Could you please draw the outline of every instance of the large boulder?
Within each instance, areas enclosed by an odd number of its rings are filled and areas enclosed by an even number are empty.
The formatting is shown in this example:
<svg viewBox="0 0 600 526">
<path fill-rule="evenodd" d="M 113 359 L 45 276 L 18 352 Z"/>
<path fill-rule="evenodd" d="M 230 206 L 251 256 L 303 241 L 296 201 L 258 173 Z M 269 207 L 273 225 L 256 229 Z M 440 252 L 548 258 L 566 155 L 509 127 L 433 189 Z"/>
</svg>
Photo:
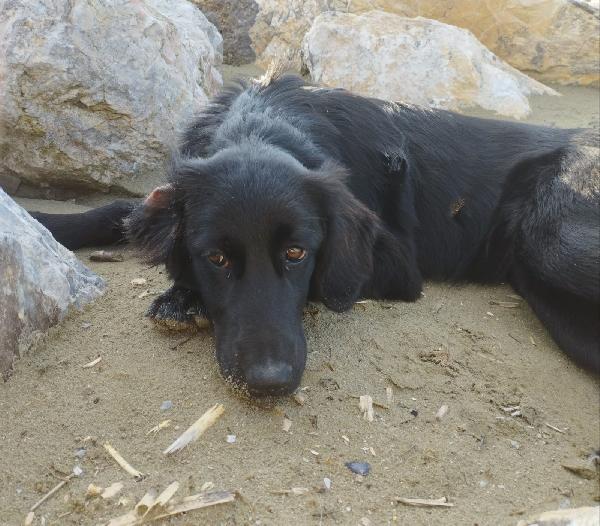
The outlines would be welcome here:
<svg viewBox="0 0 600 526">
<path fill-rule="evenodd" d="M 495 0 L 489 3 L 478 0 L 351 0 L 243 0 L 251 14 L 252 25 L 246 19 L 241 29 L 233 20 L 224 18 L 218 21 L 218 28 L 226 35 L 234 32 L 247 31 L 255 54 L 262 65 L 282 57 L 292 57 L 292 65 L 298 67 L 300 42 L 316 16 L 326 11 L 349 12 L 358 14 L 372 10 L 380 10 L 404 16 L 430 18 L 470 30 L 486 47 L 513 66 L 542 81 L 566 84 L 599 85 L 598 57 L 600 29 L 598 0 Z M 195 0 L 200 3 L 215 0 Z"/>
<path fill-rule="evenodd" d="M 544 82 L 599 86 L 600 17 L 598 0 L 495 0 L 489 3 L 478 0 L 455 0 L 451 2 L 408 0 L 397 2 L 393 0 L 361 0 L 364 9 L 380 9 L 374 5 L 382 4 L 386 11 L 398 12 L 398 4 L 404 4 L 400 14 L 408 16 L 421 16 L 438 20 L 469 30 L 489 49 L 516 68 Z"/>
<path fill-rule="evenodd" d="M 5 378 L 9 375 L 14 359 L 28 349 L 44 331 L 62 319 L 71 305 L 79 308 L 101 294 L 105 286 L 103 280 L 88 269 L 69 251 L 57 242 L 46 228 L 42 226 L 0 188 L 0 376 Z"/>
<path fill-rule="evenodd" d="M 191 0 L 221 32 L 223 39 L 223 60 L 226 64 L 235 65 L 247 64 L 255 61 L 256 57 L 255 49 L 250 34 L 250 29 L 254 26 L 259 8 L 254 0 Z"/>
<path fill-rule="evenodd" d="M 475 105 L 501 114 L 519 118 L 526 116 L 530 110 L 527 98 L 529 94 L 557 94 L 553 90 L 526 76 L 505 63 L 488 50 L 468 31 L 432 20 L 421 18 L 408 18 L 379 11 L 371 11 L 361 15 L 328 12 L 317 17 L 303 41 L 303 56 L 312 79 L 319 84 L 345 88 L 360 94 L 426 106 L 454 110 Z"/>
<path fill-rule="evenodd" d="M 114 187 L 138 194 L 146 193 L 160 178 L 164 163 L 181 127 L 223 83 L 216 67 L 221 64 L 222 40 L 217 30 L 195 6 L 184 0 L 139 0 L 132 2 L 113 0 L 0 0 L 0 142 L 0 174 L 37 184 L 88 189 L 107 189 Z"/>
</svg>

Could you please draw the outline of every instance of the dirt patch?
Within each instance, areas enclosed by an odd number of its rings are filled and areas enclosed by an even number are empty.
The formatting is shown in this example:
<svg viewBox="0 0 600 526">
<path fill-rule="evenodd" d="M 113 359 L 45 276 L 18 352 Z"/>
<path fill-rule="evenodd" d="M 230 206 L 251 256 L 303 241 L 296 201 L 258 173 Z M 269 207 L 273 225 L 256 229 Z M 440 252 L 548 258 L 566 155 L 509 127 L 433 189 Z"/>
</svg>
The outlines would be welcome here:
<svg viewBox="0 0 600 526">
<path fill-rule="evenodd" d="M 124 263 L 88 263 L 89 249 L 77 254 L 109 282 L 107 294 L 82 312 L 73 312 L 38 348 L 20 361 L 12 378 L 0 387 L 0 524 L 20 524 L 30 506 L 59 481 L 55 478 L 79 465 L 83 472 L 37 510 L 48 524 L 99 524 L 127 510 L 113 502 L 83 498 L 89 483 L 104 487 L 121 480 L 131 505 L 150 488 L 162 489 L 175 479 L 181 483 L 180 495 L 195 493 L 208 481 L 218 489 L 235 489 L 241 494 L 234 503 L 190 513 L 167 524 L 462 524 L 515 524 L 523 514 L 561 507 L 593 504 L 599 494 L 598 479 L 586 480 L 561 466 L 584 461 L 600 445 L 598 380 L 569 363 L 528 308 L 508 287 L 426 285 L 424 298 L 414 304 L 383 302 L 359 304 L 349 313 L 337 315 L 319 306 L 308 307 L 305 319 L 310 355 L 302 384 L 306 401 L 302 406 L 290 398 L 258 402 L 242 399 L 228 388 L 217 372 L 210 332 L 189 335 L 160 333 L 142 316 L 154 294 L 169 285 L 161 269 L 143 267 L 126 247 Z M 598 126 L 598 91 L 559 88 L 567 94 L 560 99 L 536 99 L 533 121 L 564 125 Z M 225 405 L 225 415 L 196 443 L 167 458 L 161 452 L 215 402 Z M 101 445 L 108 440 L 134 467 L 149 475 L 138 483 L 113 462 Z M 451 508 L 420 509 L 397 504 L 395 497 L 445 498 L 456 505 Z M 363 420 L 357 396 L 369 393 L 376 403 L 374 422 Z M 23 201 L 30 209 L 74 210 L 76 204 Z M 371 473 L 360 478 L 344 465 L 350 461 L 370 462 Z M 167 418 L 172 425 L 150 436 L 145 433 Z M 281 430 L 285 415 L 292 423 L 288 432 Z M 443 404 L 449 411 L 438 420 L 435 415 Z M 102 360 L 91 368 L 81 368 L 101 355 Z M 134 278 L 146 278 L 146 285 L 133 286 Z M 276 491 L 308 488 L 285 496 Z M 331 479 L 331 489 L 323 492 L 324 478 Z M 164 401 L 172 401 L 172 409 L 160 410 Z M 391 388 L 394 400 L 388 401 L 385 388 Z"/>
</svg>

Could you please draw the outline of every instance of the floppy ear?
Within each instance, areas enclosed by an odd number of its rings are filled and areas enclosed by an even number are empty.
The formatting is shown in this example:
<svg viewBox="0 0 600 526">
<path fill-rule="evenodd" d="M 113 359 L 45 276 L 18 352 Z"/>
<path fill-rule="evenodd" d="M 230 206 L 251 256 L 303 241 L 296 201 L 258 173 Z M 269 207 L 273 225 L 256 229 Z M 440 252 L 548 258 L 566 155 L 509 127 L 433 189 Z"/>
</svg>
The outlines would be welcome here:
<svg viewBox="0 0 600 526">
<path fill-rule="evenodd" d="M 350 309 L 360 296 L 362 288 L 371 278 L 373 270 L 373 248 L 381 227 L 377 216 L 353 196 L 344 182 L 347 173 L 339 166 L 326 162 L 318 172 L 313 172 L 306 178 L 309 189 L 319 205 L 325 222 L 325 237 L 318 256 L 313 282 L 317 297 L 330 309 L 339 312 Z"/>
<path fill-rule="evenodd" d="M 172 184 L 158 187 L 152 191 L 141 205 L 135 208 L 125 222 L 127 237 L 130 242 L 140 248 L 149 263 L 156 265 L 167 262 L 181 236 L 182 213 L 177 201 L 176 190 Z"/>
</svg>

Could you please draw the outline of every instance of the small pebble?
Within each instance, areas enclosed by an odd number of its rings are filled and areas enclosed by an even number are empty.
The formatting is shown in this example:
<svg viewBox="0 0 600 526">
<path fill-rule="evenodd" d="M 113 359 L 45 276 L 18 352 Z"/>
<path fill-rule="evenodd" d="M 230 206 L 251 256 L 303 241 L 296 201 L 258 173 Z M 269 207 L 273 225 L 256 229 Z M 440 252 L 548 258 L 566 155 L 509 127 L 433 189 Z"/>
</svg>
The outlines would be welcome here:
<svg viewBox="0 0 600 526">
<path fill-rule="evenodd" d="M 331 490 L 332 480 L 326 477 L 323 480 L 323 485 L 326 491 L 327 489 L 327 491 Z"/>
<path fill-rule="evenodd" d="M 413 408 L 410 412 L 411 415 L 415 417 L 418 416 L 418 410 L 414 409 Z"/>
<path fill-rule="evenodd" d="M 364 476 L 368 475 L 371 469 L 370 463 L 353 461 L 354 462 L 348 462 L 344 464 L 348 469 L 354 473 Z"/>
<path fill-rule="evenodd" d="M 83 329 L 87 329 L 91 327 L 92 325 L 92 324 L 88 322 L 85 322 L 81 324 L 81 328 Z"/>
<path fill-rule="evenodd" d="M 294 393 L 293 398 L 296 403 L 301 406 L 304 406 L 307 400 L 307 398 L 305 394 L 300 391 L 296 391 L 298 392 Z"/>
<path fill-rule="evenodd" d="M 488 482 L 485 480 L 480 480 L 479 483 L 479 487 L 484 488 L 488 485 Z"/>
<path fill-rule="evenodd" d="M 131 280 L 131 284 L 135 286 L 142 286 L 146 284 L 147 282 L 148 281 L 144 278 L 135 278 Z"/>
<path fill-rule="evenodd" d="M 170 410 L 173 406 L 173 405 L 172 401 L 168 400 L 165 401 L 164 400 L 160 407 L 160 410 L 165 411 Z"/>
<path fill-rule="evenodd" d="M 227 443 L 235 443 L 236 441 L 236 435 L 235 435 L 229 434 L 231 435 L 227 435 L 226 439 Z"/>
<path fill-rule="evenodd" d="M 87 451 L 85 448 L 78 448 L 75 452 L 75 456 L 81 459 L 82 458 L 86 455 Z"/>
<path fill-rule="evenodd" d="M 510 440 L 510 444 L 512 448 L 516 449 L 520 449 L 520 443 L 514 440 Z"/>
<path fill-rule="evenodd" d="M 75 476 L 79 476 L 83 474 L 83 470 L 82 469 L 79 465 L 75 465 L 73 469 L 73 473 Z"/>
<path fill-rule="evenodd" d="M 448 410 L 448 406 L 444 404 L 438 410 L 435 416 L 438 421 L 439 421 L 447 414 Z"/>
</svg>

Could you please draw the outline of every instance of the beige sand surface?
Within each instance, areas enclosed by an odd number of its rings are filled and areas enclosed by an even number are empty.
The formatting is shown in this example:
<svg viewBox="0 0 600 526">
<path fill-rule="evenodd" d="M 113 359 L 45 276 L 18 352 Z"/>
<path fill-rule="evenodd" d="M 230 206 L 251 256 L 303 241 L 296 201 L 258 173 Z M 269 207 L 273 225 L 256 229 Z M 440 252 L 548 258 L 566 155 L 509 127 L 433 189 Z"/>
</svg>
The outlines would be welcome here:
<svg viewBox="0 0 600 526">
<path fill-rule="evenodd" d="M 310 354 L 303 384 L 307 401 L 302 407 L 290 398 L 256 402 L 239 398 L 220 378 L 213 355 L 213 342 L 209 333 L 198 333 L 186 342 L 184 335 L 159 333 L 143 315 L 153 296 L 139 297 L 143 291 L 158 292 L 169 285 L 161 269 L 143 267 L 126 247 L 124 263 L 90 263 L 90 267 L 109 281 L 106 295 L 82 312 L 74 312 L 33 352 L 21 359 L 12 378 L 0 387 L 0 525 L 20 524 L 32 504 L 58 482 L 57 475 L 79 465 L 84 472 L 39 508 L 35 524 L 70 525 L 98 525 L 126 511 L 122 505 L 83 498 L 90 482 L 103 487 L 120 480 L 125 486 L 121 494 L 134 504 L 149 488 L 161 489 L 175 479 L 181 483 L 180 495 L 198 492 L 204 483 L 239 491 L 237 502 L 188 514 L 167 524 L 283 525 L 380 524 L 508 525 L 533 512 L 567 506 L 591 505 L 599 498 L 598 481 L 581 478 L 565 470 L 561 464 L 582 461 L 600 445 L 598 380 L 567 361 L 523 302 L 513 309 L 494 305 L 494 301 L 515 301 L 509 287 L 453 286 L 428 283 L 424 298 L 415 304 L 383 302 L 356 306 L 351 313 L 337 315 L 315 306 L 305 315 Z M 561 98 L 536 99 L 532 121 L 568 126 L 598 126 L 598 91 L 559 88 L 565 95 Z M 216 401 L 225 405 L 225 414 L 199 441 L 171 458 L 160 452 Z M 108 457 L 101 445 L 108 440 L 132 465 L 149 476 L 136 483 Z M 395 497 L 439 498 L 445 496 L 456 506 L 449 509 L 410 508 L 396 503 Z M 375 407 L 375 421 L 363 421 L 355 396 L 368 394 L 389 407 Z M 29 209 L 76 210 L 78 204 L 21 200 Z M 354 460 L 370 462 L 372 473 L 360 480 L 343 465 Z M 148 430 L 168 417 L 173 425 L 154 436 L 145 436 Z M 298 487 L 309 489 L 302 495 L 278 495 L 273 492 Z M 438 422 L 434 416 L 441 405 L 448 405 L 448 414 Z M 281 430 L 284 413 L 293 422 L 289 433 Z M 148 279 L 145 287 L 134 287 L 130 281 L 138 276 Z M 89 369 L 80 367 L 100 355 L 103 361 Z M 321 492 L 324 476 L 332 480 L 331 491 Z M 394 400 L 386 404 L 386 387 L 392 387 Z M 165 399 L 174 403 L 170 411 L 159 409 Z M 514 417 L 502 408 L 520 406 Z M 80 448 L 87 450 L 81 460 L 74 454 Z M 236 435 L 236 443 L 227 443 L 226 435 Z M 89 249 L 77 252 L 87 262 Z"/>
</svg>

